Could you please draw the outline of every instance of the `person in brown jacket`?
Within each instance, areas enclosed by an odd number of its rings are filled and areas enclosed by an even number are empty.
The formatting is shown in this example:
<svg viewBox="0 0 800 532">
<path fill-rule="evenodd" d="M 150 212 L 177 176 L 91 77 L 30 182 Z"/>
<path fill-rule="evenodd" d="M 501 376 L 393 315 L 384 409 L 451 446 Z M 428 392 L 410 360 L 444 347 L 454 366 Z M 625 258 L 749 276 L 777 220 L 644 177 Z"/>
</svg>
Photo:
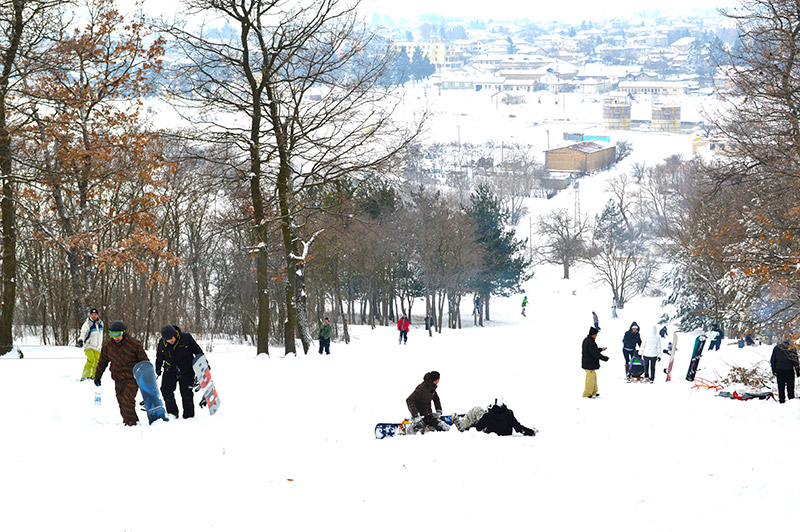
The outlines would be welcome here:
<svg viewBox="0 0 800 532">
<path fill-rule="evenodd" d="M 411 424 L 411 433 L 421 431 L 427 428 L 438 431 L 443 431 L 449 428 L 444 422 L 439 419 L 442 414 L 442 408 L 440 399 L 436 390 L 440 379 L 440 374 L 437 370 L 425 374 L 422 383 L 417 386 L 410 396 L 405 400 L 412 417 Z M 431 407 L 431 402 L 434 405 L 435 413 Z"/>
<path fill-rule="evenodd" d="M 135 426 L 138 422 L 135 406 L 135 400 L 138 390 L 138 386 L 133 375 L 133 367 L 140 362 L 149 360 L 140 341 L 133 338 L 126 333 L 126 326 L 121 320 L 115 320 L 109 328 L 109 339 L 103 343 L 95 375 L 95 385 L 100 386 L 102 376 L 110 362 L 111 376 L 115 383 L 116 395 L 123 421 L 126 426 Z"/>
</svg>

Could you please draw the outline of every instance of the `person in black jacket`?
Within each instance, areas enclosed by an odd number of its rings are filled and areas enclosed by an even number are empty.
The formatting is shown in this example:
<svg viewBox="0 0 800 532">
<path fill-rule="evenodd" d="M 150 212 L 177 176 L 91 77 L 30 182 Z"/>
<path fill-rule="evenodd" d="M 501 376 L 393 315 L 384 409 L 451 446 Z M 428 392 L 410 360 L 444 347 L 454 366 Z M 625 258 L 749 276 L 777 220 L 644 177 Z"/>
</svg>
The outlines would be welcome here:
<svg viewBox="0 0 800 532">
<path fill-rule="evenodd" d="M 594 327 L 590 327 L 588 336 L 584 340 L 582 346 L 582 367 L 586 372 L 585 389 L 582 397 L 593 398 L 599 396 L 597 384 L 596 371 L 600 366 L 600 361 L 609 361 L 608 357 L 601 353 L 607 349 L 605 347 L 601 348 L 597 346 L 596 339 L 599 331 Z"/>
<path fill-rule="evenodd" d="M 516 418 L 513 413 L 504 403 L 502 399 L 495 399 L 495 404 L 489 407 L 486 412 L 474 426 L 479 431 L 487 433 L 493 433 L 502 436 L 510 436 L 515 431 L 526 436 L 535 436 L 537 432 L 536 429 L 524 427 Z"/>
<path fill-rule="evenodd" d="M 786 340 L 775 346 L 770 361 L 772 373 L 776 376 L 780 403 L 785 403 L 788 390 L 788 399 L 794 399 L 795 375 L 800 373 L 800 365 L 797 352 L 791 346 L 790 341 Z"/>
<path fill-rule="evenodd" d="M 639 325 L 634 321 L 624 335 L 623 340 L 623 354 L 625 358 L 625 374 L 628 374 L 630 364 L 630 360 L 639 346 L 641 346 L 642 342 L 639 332 Z"/>
<path fill-rule="evenodd" d="M 182 402 L 183 418 L 192 418 L 194 414 L 193 389 L 195 384 L 195 375 L 192 365 L 195 355 L 204 353 L 189 333 L 181 331 L 179 327 L 172 325 L 165 325 L 161 331 L 161 339 L 158 343 L 155 369 L 157 376 L 161 375 L 163 365 L 164 373 L 160 390 L 163 396 L 166 410 L 170 414 L 178 417 L 178 409 L 174 395 L 176 385 L 179 385 Z"/>
</svg>

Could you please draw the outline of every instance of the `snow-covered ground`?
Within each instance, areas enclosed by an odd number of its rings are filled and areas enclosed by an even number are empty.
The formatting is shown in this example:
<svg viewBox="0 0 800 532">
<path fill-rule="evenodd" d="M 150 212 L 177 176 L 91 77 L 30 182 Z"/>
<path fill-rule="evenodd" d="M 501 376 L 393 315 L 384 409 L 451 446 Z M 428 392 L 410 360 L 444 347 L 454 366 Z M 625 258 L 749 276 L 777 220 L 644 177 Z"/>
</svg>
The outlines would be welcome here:
<svg viewBox="0 0 800 532">
<path fill-rule="evenodd" d="M 800 437 L 800 402 L 738 401 L 718 397 L 684 380 L 695 333 L 680 334 L 673 382 L 666 383 L 661 360 L 654 385 L 624 383 L 621 337 L 634 319 L 645 335 L 664 312 L 657 299 L 636 298 L 612 321 L 610 290 L 592 282 L 590 272 L 575 267 L 570 280 L 560 279 L 560 266 L 539 266 L 525 290 L 530 302 L 527 318 L 520 315 L 521 295 L 492 299 L 492 321 L 482 328 L 472 326 L 469 303 L 463 306 L 465 328 L 428 337 L 422 329 L 422 304 L 415 305 L 408 345 L 398 346 L 395 328 L 352 327 L 352 344 L 333 343 L 331 356 L 312 354 L 286 358 L 274 347 L 271 358 L 256 358 L 254 347 L 216 343 L 208 355 L 222 404 L 214 418 L 198 408 L 197 417 L 129 428 L 122 425 L 110 376 L 104 377 L 101 406 L 94 406 L 95 386 L 78 380 L 85 360 L 80 349 L 68 347 L 24 347 L 25 359 L 0 358 L 0 425 L 2 429 L 0 531 L 99 531 L 103 532 L 393 530 L 424 528 L 456 530 L 743 530 L 792 524 L 798 472 L 795 441 Z M 564 102 L 530 100 L 525 106 L 498 106 L 479 93 L 440 96 L 418 89 L 437 111 L 429 131 L 438 140 L 529 142 L 544 150 L 565 132 L 597 129 L 602 109 L 570 94 Z M 406 417 L 405 399 L 429 370 L 441 371 L 440 393 L 445 412 L 464 412 L 501 394 L 523 424 L 541 431 L 533 438 L 452 432 L 375 440 L 373 425 Z M 613 133 L 612 144 L 621 138 L 632 141 L 634 153 L 613 170 L 580 179 L 582 213 L 592 215 L 604 207 L 608 176 L 627 171 L 634 162 L 654 164 L 675 153 L 691 156 L 691 136 L 629 131 Z M 582 399 L 584 373 L 580 366 L 580 345 L 590 326 L 593 309 L 600 317 L 599 343 L 611 358 L 598 372 L 600 399 Z M 715 381 L 732 364 L 749 366 L 770 356 L 771 345 L 739 349 L 726 338 L 720 351 L 704 355 L 698 376 Z M 575 205 L 572 188 L 549 200 L 531 200 L 531 213 Z M 517 230 L 525 238 L 529 223 L 525 220 Z"/>
<path fill-rule="evenodd" d="M 492 321 L 484 328 L 474 327 L 468 312 L 462 317 L 466 328 L 428 337 L 421 327 L 420 309 L 416 307 L 408 345 L 399 346 L 393 328 L 354 327 L 352 344 L 333 343 L 331 356 L 312 354 L 286 358 L 275 348 L 270 359 L 256 357 L 252 346 L 218 345 L 208 354 L 223 406 L 213 418 L 199 408 L 195 419 L 122 427 L 110 377 L 103 378 L 101 407 L 94 406 L 94 385 L 78 381 L 84 360 L 80 349 L 63 347 L 25 347 L 23 359 L 0 358 L 2 450 L 0 457 L 4 494 L 0 503 L 0 531 L 93 531 L 406 530 L 420 526 L 442 530 L 497 530 L 513 527 L 523 530 L 738 530 L 791 524 L 796 494 L 796 442 L 800 434 L 800 402 L 738 401 L 717 397 L 713 391 L 695 390 L 684 379 L 695 334 L 680 334 L 673 382 L 666 383 L 661 360 L 655 385 L 624 383 L 620 338 L 634 319 L 648 332 L 663 311 L 655 299 L 636 298 L 612 321 L 608 291 L 591 283 L 585 271 L 575 270 L 572 280 L 559 279 L 559 267 L 542 267 L 525 287 L 530 303 L 527 318 L 520 315 L 521 295 L 492 301 Z M 464 412 L 501 394 L 523 424 L 540 429 L 536 438 L 506 437 L 458 431 L 375 440 L 372 429 L 377 422 L 402 420 L 407 414 L 404 401 L 426 372 L 435 369 L 442 373 L 439 389 L 445 412 Z M 582 399 L 584 373 L 580 367 L 580 345 L 591 324 L 591 310 L 598 312 L 602 330 L 597 341 L 612 359 L 598 370 L 600 399 Z M 749 365 L 770 355 L 769 345 L 739 349 L 725 340 L 720 351 L 704 355 L 699 375 L 713 380 L 731 364 Z"/>
</svg>

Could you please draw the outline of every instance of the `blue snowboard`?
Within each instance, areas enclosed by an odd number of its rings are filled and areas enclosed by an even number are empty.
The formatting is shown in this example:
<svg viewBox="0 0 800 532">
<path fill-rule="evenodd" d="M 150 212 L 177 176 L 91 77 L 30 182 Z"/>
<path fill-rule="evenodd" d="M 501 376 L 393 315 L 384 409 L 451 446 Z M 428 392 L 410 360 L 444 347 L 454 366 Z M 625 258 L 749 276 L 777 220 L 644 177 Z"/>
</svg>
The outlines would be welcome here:
<svg viewBox="0 0 800 532">
<path fill-rule="evenodd" d="M 699 363 L 703 353 L 703 351 L 707 338 L 704 334 L 700 334 L 696 339 L 686 378 L 687 381 L 694 381 L 698 368 Z"/>
<path fill-rule="evenodd" d="M 375 435 L 376 439 L 382 439 L 399 435 L 406 435 L 406 427 L 408 424 L 408 420 L 401 423 L 378 423 L 375 427 Z M 439 418 L 448 425 L 454 425 L 453 415 L 444 415 Z"/>
<path fill-rule="evenodd" d="M 142 396 L 149 423 L 150 424 L 159 419 L 168 420 L 162 400 L 158 389 L 155 372 L 152 364 L 148 361 L 143 361 L 136 364 L 133 369 L 133 375 L 140 389 Z"/>
</svg>

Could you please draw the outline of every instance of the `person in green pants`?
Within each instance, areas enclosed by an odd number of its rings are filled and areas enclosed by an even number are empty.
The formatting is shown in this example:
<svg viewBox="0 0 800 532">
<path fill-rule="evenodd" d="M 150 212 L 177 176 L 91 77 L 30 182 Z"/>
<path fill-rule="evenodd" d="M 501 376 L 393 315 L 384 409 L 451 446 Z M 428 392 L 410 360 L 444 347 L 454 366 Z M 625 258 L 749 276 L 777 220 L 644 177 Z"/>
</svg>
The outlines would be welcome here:
<svg viewBox="0 0 800 532">
<path fill-rule="evenodd" d="M 320 327 L 318 335 L 319 345 L 319 355 L 323 354 L 323 348 L 328 356 L 330 353 L 330 342 L 332 331 L 332 327 L 329 321 L 329 317 L 324 317 L 324 323 Z"/>
<path fill-rule="evenodd" d="M 92 308 L 87 319 L 82 326 L 78 340 L 76 345 L 83 348 L 87 359 L 81 377 L 81 381 L 88 380 L 94 381 L 96 368 L 99 360 L 103 339 L 103 323 L 96 308 Z"/>
</svg>

